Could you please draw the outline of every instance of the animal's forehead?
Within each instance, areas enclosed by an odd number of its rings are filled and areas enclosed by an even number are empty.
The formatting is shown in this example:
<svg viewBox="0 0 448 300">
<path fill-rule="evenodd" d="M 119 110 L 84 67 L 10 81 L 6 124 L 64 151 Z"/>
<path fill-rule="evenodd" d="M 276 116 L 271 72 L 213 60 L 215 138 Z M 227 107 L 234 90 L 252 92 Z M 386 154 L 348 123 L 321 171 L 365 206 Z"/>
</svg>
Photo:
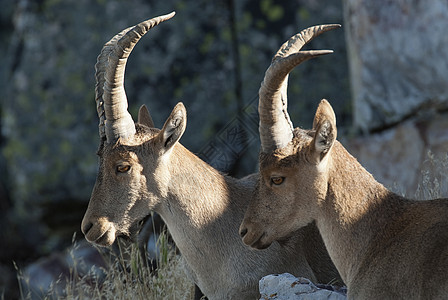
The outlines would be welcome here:
<svg viewBox="0 0 448 300">
<path fill-rule="evenodd" d="M 309 144 L 313 141 L 314 131 L 297 128 L 294 131 L 293 139 L 285 148 L 277 149 L 270 153 L 260 153 L 260 170 L 266 170 L 281 167 L 292 167 L 297 164 L 300 160 L 299 158 L 306 154 Z"/>
<path fill-rule="evenodd" d="M 131 138 L 125 139 L 120 138 L 116 141 L 114 143 L 110 143 L 104 142 L 101 147 L 105 150 L 114 150 L 120 148 L 138 146 L 156 137 L 161 130 L 154 128 L 150 128 L 144 125 L 136 124 L 136 132 Z"/>
<path fill-rule="evenodd" d="M 136 123 L 136 131 L 135 135 L 131 139 L 124 141 L 120 141 L 121 144 L 127 146 L 138 146 L 156 137 L 160 131 L 159 129 L 155 128 L 150 128 L 144 125 Z"/>
<path fill-rule="evenodd" d="M 100 153 L 100 157 L 106 162 L 107 161 L 114 161 L 122 159 L 126 159 L 127 160 L 136 158 L 136 146 L 123 145 L 123 144 L 118 143 L 114 145 L 105 145 Z"/>
<path fill-rule="evenodd" d="M 139 135 L 143 136 L 147 138 L 152 138 L 156 136 L 160 131 L 160 129 L 147 127 L 147 126 L 140 124 L 137 123 L 136 126 L 136 135 L 139 136 Z"/>
<path fill-rule="evenodd" d="M 98 155 L 103 158 L 108 157 L 113 159 L 126 158 L 131 158 L 136 155 L 135 153 L 146 143 L 154 139 L 160 131 L 159 129 L 151 128 L 138 124 L 136 124 L 136 134 L 131 138 L 125 140 L 119 139 L 114 143 L 103 142 L 100 146 L 98 151 Z"/>
</svg>

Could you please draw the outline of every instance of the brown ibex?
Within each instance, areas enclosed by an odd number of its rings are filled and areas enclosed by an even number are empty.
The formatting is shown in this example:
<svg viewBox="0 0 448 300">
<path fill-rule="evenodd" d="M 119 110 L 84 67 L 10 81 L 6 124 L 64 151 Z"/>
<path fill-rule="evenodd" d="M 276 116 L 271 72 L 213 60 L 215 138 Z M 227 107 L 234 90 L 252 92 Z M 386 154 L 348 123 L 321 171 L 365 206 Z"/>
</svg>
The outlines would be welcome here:
<svg viewBox="0 0 448 300">
<path fill-rule="evenodd" d="M 127 111 L 127 101 L 124 89 L 124 75 L 127 58 L 137 42 L 149 29 L 172 17 L 173 13 L 146 21 L 125 30 L 107 42 L 98 58 L 96 69 L 96 99 L 99 118 L 100 145 L 98 153 L 100 159 L 98 176 L 81 226 L 87 240 L 98 245 L 109 246 L 113 244 L 117 236 L 135 237 L 140 223 L 152 211 L 156 212 L 163 218 L 174 241 L 186 263 L 189 275 L 209 299 L 249 299 L 258 296 L 258 280 L 266 274 L 287 272 L 300 276 L 308 277 L 315 281 L 324 282 L 339 278 L 315 226 L 309 226 L 297 232 L 294 237 L 274 244 L 266 251 L 254 251 L 244 245 L 237 232 L 250 199 L 254 196 L 259 174 L 254 174 L 242 179 L 236 179 L 222 174 L 204 162 L 185 148 L 178 142 L 186 127 L 186 111 L 182 102 L 176 105 L 161 130 L 155 128 L 149 113 L 145 106 L 140 109 L 137 124 Z"/>
<path fill-rule="evenodd" d="M 337 130 L 335 114 L 331 106 L 326 100 L 322 100 L 315 115 L 312 130 L 294 129 L 287 113 L 286 96 L 286 82 L 289 73 L 298 63 L 295 57 L 313 55 L 300 50 L 301 44 L 277 56 L 266 74 L 271 84 L 262 84 L 259 103 L 261 143 L 259 197 L 253 197 L 240 227 L 240 233 L 245 244 L 260 249 L 268 247 L 273 241 L 289 236 L 295 231 L 313 222 L 317 225 L 329 253 L 348 288 L 348 298 L 353 299 L 448 299 L 448 199 L 421 201 L 407 199 L 393 193 L 376 181 L 336 139 Z"/>
</svg>

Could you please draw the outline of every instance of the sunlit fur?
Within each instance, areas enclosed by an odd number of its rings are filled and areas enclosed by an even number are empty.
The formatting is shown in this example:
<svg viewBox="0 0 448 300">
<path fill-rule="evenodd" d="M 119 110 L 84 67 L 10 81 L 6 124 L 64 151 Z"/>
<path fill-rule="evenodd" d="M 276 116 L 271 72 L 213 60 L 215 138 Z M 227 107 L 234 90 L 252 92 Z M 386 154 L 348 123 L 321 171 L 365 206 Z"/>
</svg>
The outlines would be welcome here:
<svg viewBox="0 0 448 300">
<path fill-rule="evenodd" d="M 120 140 L 114 145 L 103 143 L 99 150 L 100 161 L 98 177 L 82 225 L 83 231 L 90 242 L 107 246 L 114 242 L 116 235 L 134 236 L 139 222 L 152 211 L 158 212 L 166 223 L 169 231 L 186 262 L 186 266 L 191 277 L 209 299 L 255 299 L 258 294 L 258 281 L 266 274 L 289 272 L 297 276 L 305 276 L 315 281 L 327 283 L 339 277 L 335 268 L 331 262 L 316 227 L 312 225 L 300 230 L 291 238 L 278 243 L 274 243 L 265 251 L 256 251 L 243 244 L 237 231 L 251 198 L 257 195 L 256 186 L 259 181 L 259 174 L 254 174 L 242 179 L 236 179 L 222 174 L 204 162 L 177 142 L 185 129 L 166 125 L 185 123 L 186 119 L 180 122 L 171 122 L 174 115 L 186 117 L 183 106 L 178 104 L 161 131 L 136 123 L 136 135 L 128 140 Z M 118 164 L 128 164 L 132 167 L 129 172 L 124 174 L 115 172 Z M 167 132 L 180 133 L 173 141 Z M 173 144 L 167 146 L 170 140 Z"/>
<path fill-rule="evenodd" d="M 96 81 L 95 97 L 97 105 L 100 139 L 104 140 L 99 149 L 100 162 L 97 180 L 82 225 L 82 231 L 90 242 L 105 246 L 111 245 L 118 235 L 134 236 L 141 221 L 152 211 L 157 212 L 164 220 L 185 261 L 192 279 L 209 299 L 255 299 L 258 294 L 258 281 L 264 274 L 288 272 L 325 283 L 339 277 L 329 258 L 317 229 L 314 225 L 301 230 L 290 239 L 272 245 L 265 251 L 254 251 L 244 245 L 238 235 L 238 227 L 251 197 L 256 196 L 257 174 L 239 180 L 223 175 L 205 163 L 178 143 L 186 128 L 186 110 L 182 103 L 178 103 L 160 131 L 153 129 L 154 125 L 146 107 L 140 109 L 136 126 L 127 110 L 128 105 L 124 88 L 124 74 L 127 58 L 140 38 L 152 28 L 174 16 L 174 12 L 170 14 L 144 21 L 121 32 L 105 44 L 97 60 L 95 77 Z M 293 40 L 312 39 L 312 34 L 329 30 L 318 26 L 296 36 Z M 330 51 L 319 51 L 314 55 L 322 55 Z M 286 43 L 281 49 L 291 48 Z M 300 60 L 310 59 L 310 54 Z"/>
<path fill-rule="evenodd" d="M 317 110 L 312 132 L 296 128 L 293 140 L 284 148 L 260 155 L 260 182 L 259 197 L 253 197 L 240 229 L 247 232 L 243 239 L 246 244 L 256 247 L 265 247 L 275 240 L 291 235 L 294 231 L 311 222 L 315 222 L 322 236 L 330 256 L 348 287 L 348 298 L 353 299 L 447 299 L 448 292 L 448 199 L 417 201 L 404 198 L 391 192 L 375 180 L 336 139 L 336 119 L 329 103 L 323 99 Z M 286 179 L 278 187 L 270 183 L 271 176 L 282 176 Z"/>
</svg>

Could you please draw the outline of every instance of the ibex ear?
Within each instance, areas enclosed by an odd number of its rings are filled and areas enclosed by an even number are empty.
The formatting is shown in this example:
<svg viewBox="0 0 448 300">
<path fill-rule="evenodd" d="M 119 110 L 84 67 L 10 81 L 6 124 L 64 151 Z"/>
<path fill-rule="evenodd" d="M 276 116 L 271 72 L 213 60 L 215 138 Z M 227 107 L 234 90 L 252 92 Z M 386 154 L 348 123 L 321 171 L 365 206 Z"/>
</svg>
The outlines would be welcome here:
<svg viewBox="0 0 448 300">
<path fill-rule="evenodd" d="M 337 135 L 336 120 L 335 114 L 331 106 L 327 100 L 323 99 L 320 103 L 317 109 L 313 123 L 313 129 L 315 133 L 312 146 L 313 147 L 312 151 L 317 161 L 320 162 L 331 149 L 333 145 Z"/>
<path fill-rule="evenodd" d="M 186 110 L 182 102 L 179 102 L 174 108 L 165 123 L 163 127 L 158 136 L 162 145 L 165 150 L 168 150 L 180 139 L 184 132 L 186 127 Z"/>
<path fill-rule="evenodd" d="M 149 111 L 146 106 L 147 105 L 142 105 L 139 110 L 138 115 L 138 123 L 144 125 L 145 125 L 151 128 L 155 128 L 154 123 L 150 115 Z"/>
</svg>

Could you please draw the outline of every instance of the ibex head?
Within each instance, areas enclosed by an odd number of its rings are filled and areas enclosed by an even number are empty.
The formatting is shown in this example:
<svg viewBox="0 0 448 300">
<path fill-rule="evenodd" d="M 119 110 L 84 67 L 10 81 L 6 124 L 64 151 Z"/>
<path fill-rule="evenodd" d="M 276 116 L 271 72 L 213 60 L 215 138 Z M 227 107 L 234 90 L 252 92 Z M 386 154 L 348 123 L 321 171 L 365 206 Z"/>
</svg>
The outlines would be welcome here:
<svg viewBox="0 0 448 300">
<path fill-rule="evenodd" d="M 262 249 L 268 247 L 274 240 L 284 237 L 299 228 L 313 221 L 313 210 L 305 203 L 310 199 L 319 199 L 326 191 L 325 176 L 326 158 L 336 137 L 335 117 L 333 111 L 327 101 L 323 100 L 317 111 L 312 130 L 294 129 L 287 112 L 287 85 L 288 75 L 295 66 L 308 59 L 333 52 L 328 50 L 300 51 L 303 46 L 315 37 L 324 32 L 340 27 L 339 25 L 324 25 L 307 28 L 286 42 L 274 57 L 271 65 L 267 71 L 259 92 L 259 107 L 260 123 L 259 127 L 261 142 L 259 196 L 253 198 L 248 208 L 240 228 L 240 232 L 244 243 L 253 247 Z M 305 202 L 297 201 L 297 190 Z"/>
<path fill-rule="evenodd" d="M 183 134 L 186 124 L 186 110 L 182 103 L 177 104 L 161 130 L 155 128 L 149 113 L 145 106 L 140 109 L 137 123 L 135 123 L 127 110 L 127 102 L 124 86 L 124 76 L 127 59 L 133 48 L 139 40 L 149 29 L 174 16 L 175 12 L 148 20 L 127 29 L 118 34 L 105 44 L 98 58 L 96 66 L 96 100 L 99 120 L 100 147 L 98 153 L 100 159 L 98 175 L 87 210 L 82 222 L 81 228 L 87 240 L 96 244 L 106 246 L 111 245 L 119 235 L 131 236 L 136 233 L 139 222 L 143 220 L 157 204 L 164 189 L 157 177 L 167 175 L 158 168 L 170 154 L 176 143 Z M 152 192 L 145 189 L 149 184 L 155 187 Z M 145 160 L 145 169 L 142 163 L 142 156 Z"/>
</svg>

